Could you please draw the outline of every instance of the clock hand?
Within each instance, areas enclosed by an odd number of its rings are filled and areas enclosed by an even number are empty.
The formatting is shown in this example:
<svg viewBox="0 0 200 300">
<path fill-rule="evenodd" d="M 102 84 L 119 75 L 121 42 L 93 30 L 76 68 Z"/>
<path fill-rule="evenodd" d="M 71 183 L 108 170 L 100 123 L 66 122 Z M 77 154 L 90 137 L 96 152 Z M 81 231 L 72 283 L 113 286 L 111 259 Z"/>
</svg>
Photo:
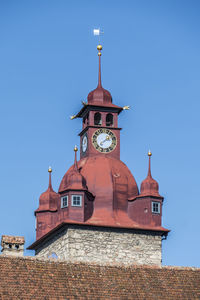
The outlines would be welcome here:
<svg viewBox="0 0 200 300">
<path fill-rule="evenodd" d="M 106 139 L 101 142 L 100 143 L 101 147 L 105 141 L 109 141 L 110 139 L 110 137 L 108 136 L 106 136 Z"/>
</svg>

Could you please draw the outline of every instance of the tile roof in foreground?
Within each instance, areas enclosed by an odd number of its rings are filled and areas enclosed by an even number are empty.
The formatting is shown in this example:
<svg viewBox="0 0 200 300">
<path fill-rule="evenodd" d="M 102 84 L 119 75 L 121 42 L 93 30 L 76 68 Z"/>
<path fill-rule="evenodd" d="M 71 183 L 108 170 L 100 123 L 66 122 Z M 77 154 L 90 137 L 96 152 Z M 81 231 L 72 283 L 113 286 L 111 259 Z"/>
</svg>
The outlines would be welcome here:
<svg viewBox="0 0 200 300">
<path fill-rule="evenodd" d="M 175 267 L 164 267 L 134 266 L 127 267 L 121 266 L 106 266 L 83 264 L 77 263 L 77 264 L 58 261 L 43 260 L 29 257 L 11 257 L 0 255 L 0 299 L 71 299 L 146 299 L 144 300 L 153 299 L 200 299 L 200 269 L 195 268 Z"/>
</svg>

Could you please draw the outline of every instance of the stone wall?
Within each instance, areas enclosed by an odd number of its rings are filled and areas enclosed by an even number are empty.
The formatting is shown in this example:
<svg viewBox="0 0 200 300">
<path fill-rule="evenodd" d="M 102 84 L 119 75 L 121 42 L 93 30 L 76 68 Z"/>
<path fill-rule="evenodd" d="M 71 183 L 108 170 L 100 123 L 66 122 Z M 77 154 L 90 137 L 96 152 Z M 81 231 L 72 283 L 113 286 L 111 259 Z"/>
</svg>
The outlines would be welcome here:
<svg viewBox="0 0 200 300">
<path fill-rule="evenodd" d="M 106 264 L 121 263 L 126 265 L 137 264 L 157 265 L 161 265 L 161 235 L 155 232 L 130 230 L 126 229 L 96 227 L 90 226 L 66 225 L 66 227 L 59 232 L 55 233 L 40 245 L 36 250 L 37 257 L 45 258 L 52 257 L 58 257 L 59 259 L 74 262 L 82 262 Z"/>
</svg>

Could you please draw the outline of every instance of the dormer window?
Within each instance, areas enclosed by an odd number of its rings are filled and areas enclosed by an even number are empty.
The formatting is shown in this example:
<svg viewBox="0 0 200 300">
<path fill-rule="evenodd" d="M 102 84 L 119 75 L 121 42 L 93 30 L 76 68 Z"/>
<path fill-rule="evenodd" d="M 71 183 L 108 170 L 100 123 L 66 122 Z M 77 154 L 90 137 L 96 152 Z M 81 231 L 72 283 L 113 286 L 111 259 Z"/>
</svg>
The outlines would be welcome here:
<svg viewBox="0 0 200 300">
<path fill-rule="evenodd" d="M 82 195 L 72 195 L 72 197 L 71 206 L 80 207 L 82 206 Z"/>
<path fill-rule="evenodd" d="M 113 126 L 113 115 L 109 113 L 106 115 L 106 126 Z"/>
<path fill-rule="evenodd" d="M 156 214 L 160 214 L 160 202 L 152 202 L 152 213 Z"/>
<path fill-rule="evenodd" d="M 65 196 L 61 197 L 61 208 L 65 208 L 68 207 L 68 196 Z"/>
<path fill-rule="evenodd" d="M 101 114 L 98 112 L 94 114 L 94 125 L 101 125 L 102 123 Z"/>
</svg>

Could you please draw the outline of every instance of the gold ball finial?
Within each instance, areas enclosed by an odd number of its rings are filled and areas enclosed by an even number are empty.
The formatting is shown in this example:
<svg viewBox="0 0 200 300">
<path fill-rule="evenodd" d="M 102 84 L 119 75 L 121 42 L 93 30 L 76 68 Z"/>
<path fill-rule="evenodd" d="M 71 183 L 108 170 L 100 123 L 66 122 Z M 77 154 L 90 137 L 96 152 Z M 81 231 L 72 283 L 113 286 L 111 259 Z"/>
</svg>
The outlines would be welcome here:
<svg viewBox="0 0 200 300">
<path fill-rule="evenodd" d="M 148 156 L 152 156 L 152 154 L 150 150 L 148 152 Z"/>
<path fill-rule="evenodd" d="M 97 47 L 97 49 L 99 52 L 98 51 L 98 56 L 101 56 L 102 45 L 99 44 Z"/>
<path fill-rule="evenodd" d="M 97 47 L 97 50 L 100 51 L 102 50 L 102 45 L 99 44 Z"/>
<path fill-rule="evenodd" d="M 51 173 L 52 171 L 52 169 L 49 165 L 48 172 Z"/>
<path fill-rule="evenodd" d="M 77 152 L 78 150 L 78 148 L 75 144 L 74 151 Z"/>
</svg>

